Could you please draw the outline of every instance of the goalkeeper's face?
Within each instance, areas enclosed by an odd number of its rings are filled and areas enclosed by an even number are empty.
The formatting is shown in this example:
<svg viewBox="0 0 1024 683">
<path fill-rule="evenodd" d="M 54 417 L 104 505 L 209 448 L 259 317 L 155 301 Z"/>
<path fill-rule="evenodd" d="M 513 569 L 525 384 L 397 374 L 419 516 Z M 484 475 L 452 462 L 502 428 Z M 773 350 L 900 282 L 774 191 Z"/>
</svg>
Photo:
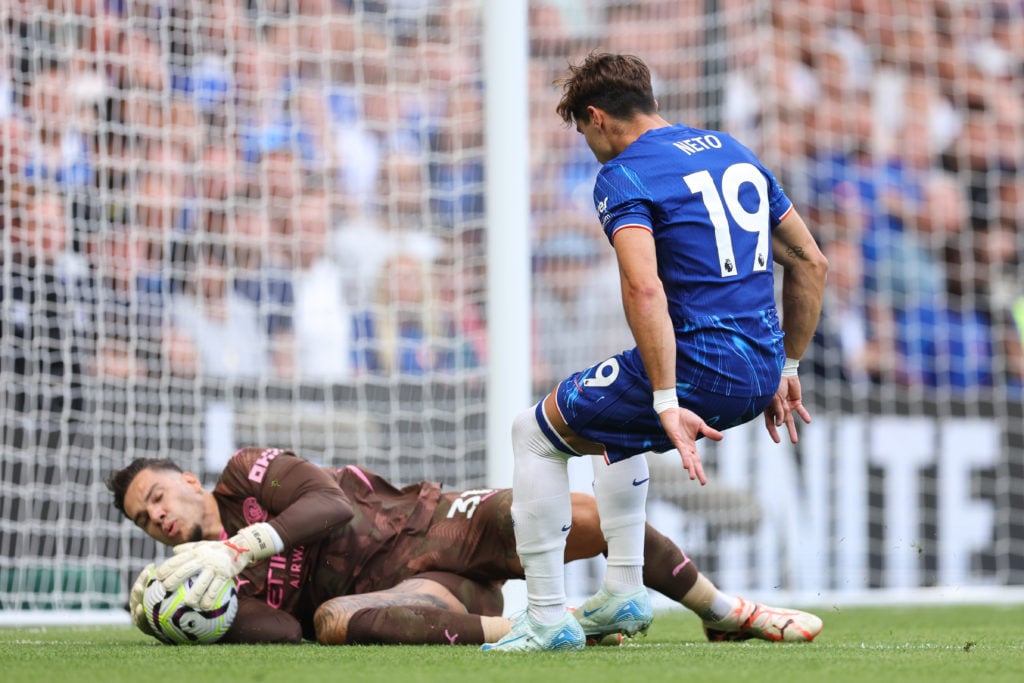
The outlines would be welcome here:
<svg viewBox="0 0 1024 683">
<path fill-rule="evenodd" d="M 203 490 L 197 477 L 191 473 L 157 469 L 143 469 L 126 489 L 124 504 L 126 516 L 155 540 L 170 546 L 203 539 L 205 531 L 219 526 L 219 520 L 208 520 L 207 492 Z"/>
</svg>

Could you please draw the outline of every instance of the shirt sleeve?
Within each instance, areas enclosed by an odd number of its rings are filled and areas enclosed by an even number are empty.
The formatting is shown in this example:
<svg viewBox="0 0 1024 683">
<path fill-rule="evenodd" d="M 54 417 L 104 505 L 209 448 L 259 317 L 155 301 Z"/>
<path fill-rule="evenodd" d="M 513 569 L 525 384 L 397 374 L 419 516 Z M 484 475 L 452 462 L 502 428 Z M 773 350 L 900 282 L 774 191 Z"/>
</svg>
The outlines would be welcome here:
<svg viewBox="0 0 1024 683">
<path fill-rule="evenodd" d="M 792 202 L 785 192 L 782 187 L 773 174 L 762 166 L 761 169 L 765 176 L 768 182 L 768 192 L 769 212 L 772 228 L 778 225 L 793 210 L 794 206 Z"/>
<path fill-rule="evenodd" d="M 614 164 L 606 164 L 601 170 L 595 183 L 594 200 L 600 222 L 609 242 L 613 242 L 615 233 L 624 227 L 640 227 L 652 231 L 653 221 L 651 210 L 653 199 L 635 172 L 625 166 Z"/>
<path fill-rule="evenodd" d="M 287 450 L 278 449 L 244 448 L 236 453 L 225 470 L 214 492 L 219 495 L 235 498 L 240 502 L 252 496 L 268 514 L 268 521 L 280 536 L 286 548 L 317 541 L 349 522 L 353 515 L 351 502 L 330 473 Z"/>
</svg>

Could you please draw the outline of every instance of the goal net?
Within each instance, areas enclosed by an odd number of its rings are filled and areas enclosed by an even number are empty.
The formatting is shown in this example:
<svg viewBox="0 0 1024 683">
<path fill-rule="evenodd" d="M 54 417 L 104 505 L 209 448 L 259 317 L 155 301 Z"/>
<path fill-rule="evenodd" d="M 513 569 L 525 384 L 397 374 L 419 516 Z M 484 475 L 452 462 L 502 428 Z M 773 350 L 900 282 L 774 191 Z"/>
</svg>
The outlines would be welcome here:
<svg viewBox="0 0 1024 683">
<path fill-rule="evenodd" d="M 112 471 L 141 456 L 170 457 L 212 485 L 227 458 L 243 444 L 287 447 L 324 465 L 361 464 L 401 484 L 427 478 L 454 488 L 480 486 L 487 480 L 486 412 L 487 340 L 485 153 L 485 94 L 482 37 L 488 2 L 466 0 L 129 0 L 102 2 L 12 0 L 0 6 L 0 564 L 0 622 L 31 613 L 71 610 L 120 612 L 133 574 L 164 551 L 118 515 L 103 484 Z M 1019 2 L 945 0 L 756 0 L 552 0 L 529 2 L 529 149 L 522 152 L 531 180 L 532 309 L 530 386 L 538 399 L 566 374 L 632 345 L 621 311 L 614 257 L 597 224 L 590 192 L 598 165 L 580 137 L 558 120 L 553 79 L 592 49 L 638 53 L 652 66 L 661 113 L 668 120 L 729 131 L 752 148 L 776 174 L 824 246 L 832 264 L 824 318 L 800 370 L 814 423 L 803 427 L 799 446 L 775 446 L 754 423 L 702 448 L 712 484 L 696 491 L 670 455 L 652 456 L 651 515 L 725 590 L 857 593 L 890 588 L 906 593 L 1024 585 L 1024 285 L 1020 268 L 1024 146 L 1024 18 Z"/>
</svg>

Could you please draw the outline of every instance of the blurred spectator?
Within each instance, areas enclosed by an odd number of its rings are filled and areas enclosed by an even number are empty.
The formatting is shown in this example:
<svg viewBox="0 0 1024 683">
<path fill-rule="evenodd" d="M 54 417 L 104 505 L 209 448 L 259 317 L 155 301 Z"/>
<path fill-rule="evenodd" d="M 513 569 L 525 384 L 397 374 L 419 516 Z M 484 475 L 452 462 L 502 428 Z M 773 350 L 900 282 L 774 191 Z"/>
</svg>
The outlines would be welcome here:
<svg viewBox="0 0 1024 683">
<path fill-rule="evenodd" d="M 739 51 L 738 62 L 726 78 L 723 98 L 723 125 L 727 131 L 746 144 L 761 148 L 768 144 L 767 136 L 762 127 L 773 119 L 768 114 L 782 110 L 800 112 L 817 105 L 821 87 L 813 70 L 800 60 L 800 45 L 788 35 L 765 26 L 749 35 L 749 43 L 742 45 Z M 846 73 L 842 78 L 828 81 L 833 87 L 852 82 Z M 838 53 L 824 52 L 823 59 L 830 57 L 841 58 Z"/>
<path fill-rule="evenodd" d="M 287 106 L 293 82 L 287 53 L 274 48 L 272 40 L 286 34 L 280 29 L 269 28 L 264 34 L 265 38 L 239 45 L 234 63 L 234 93 L 233 104 L 235 120 L 230 123 L 235 125 L 239 135 L 240 152 L 244 160 L 250 163 L 256 163 L 264 152 L 290 142 L 293 130 L 289 120 Z"/>
<path fill-rule="evenodd" d="M 393 152 L 384 159 L 375 194 L 371 198 L 376 205 L 376 210 L 369 214 L 345 214 L 333 235 L 333 252 L 345 275 L 344 291 L 352 309 L 357 311 L 365 309 L 378 294 L 377 284 L 387 261 L 399 252 L 409 253 L 426 262 L 432 262 L 441 256 L 442 240 L 436 233 L 431 214 L 427 209 L 427 170 L 423 161 L 419 156 L 406 152 Z"/>
<path fill-rule="evenodd" d="M 363 371 L 393 377 L 412 377 L 438 373 L 450 373 L 475 366 L 478 362 L 468 341 L 460 332 L 453 312 L 438 295 L 437 277 L 428 263 L 411 254 L 399 252 L 386 261 L 378 279 L 376 297 L 373 305 L 356 316 L 355 345 L 357 364 Z"/>
<path fill-rule="evenodd" d="M 197 219 L 198 225 L 203 231 L 221 234 L 227 231 L 225 223 L 228 212 L 234 209 L 231 201 L 241 193 L 245 180 L 242 163 L 237 154 L 237 149 L 228 139 L 201 145 L 195 171 L 195 184 Z"/>
<path fill-rule="evenodd" d="M 23 112 L 31 132 L 31 141 L 24 171 L 27 178 L 36 182 L 45 182 L 65 192 L 79 191 L 89 187 L 94 178 L 93 151 L 89 134 L 96 129 L 95 107 L 103 92 L 103 83 L 93 74 L 71 74 L 67 68 L 55 67 L 35 74 L 25 96 Z M 74 81 L 75 87 L 68 87 Z"/>
<path fill-rule="evenodd" d="M 960 287 L 955 293 L 963 299 L 973 300 L 976 308 L 987 317 L 992 327 L 994 381 L 1004 382 L 1019 396 L 1024 383 L 1024 272 L 1021 268 L 1022 243 L 1016 221 L 1004 218 L 985 231 L 964 234 L 961 239 L 948 245 L 945 252 L 948 266 L 955 274 L 954 282 Z"/>
<path fill-rule="evenodd" d="M 931 301 L 923 302 L 898 313 L 901 351 L 907 362 L 907 370 L 912 382 L 928 388 L 952 389 L 956 391 L 975 390 L 993 385 L 995 342 L 993 338 L 991 320 L 985 311 L 973 305 L 971 299 L 961 295 L 962 284 L 957 278 L 958 273 L 952 270 L 945 291 Z"/>
<path fill-rule="evenodd" d="M 165 351 L 172 373 L 186 377 L 205 377 L 224 380 L 257 379 L 274 376 L 267 335 L 261 325 L 257 307 L 252 302 L 237 294 L 230 284 L 231 270 L 228 250 L 223 243 L 205 243 L 200 249 L 188 290 L 171 297 L 170 324 L 164 334 Z"/>
<path fill-rule="evenodd" d="M 190 179 L 185 170 L 185 160 L 176 154 L 173 149 L 154 143 L 146 147 L 147 153 L 145 157 L 149 163 L 139 166 L 138 176 L 131 187 L 134 206 L 132 225 L 142 243 L 140 254 L 144 255 L 143 276 L 153 281 L 150 288 L 166 292 L 175 292 L 181 289 L 187 276 L 185 264 L 192 257 L 190 241 L 195 208 L 188 203 Z"/>
<path fill-rule="evenodd" d="M 85 367 L 91 364 L 87 351 L 90 333 L 85 289 L 86 269 L 80 258 L 69 250 L 68 216 L 63 198 L 54 193 L 38 191 L 18 212 L 8 216 L 4 227 L 5 247 L 0 256 L 4 277 L 0 279 L 0 305 L 5 313 L 0 318 L 0 362 L 5 370 L 2 403 L 24 420 L 19 422 L 15 445 L 20 447 L 34 443 L 51 448 L 57 447 L 63 422 L 81 420 L 87 403 L 82 378 Z"/>
<path fill-rule="evenodd" d="M 104 380 L 115 378 L 129 380 L 158 376 L 162 370 L 161 339 L 164 304 L 163 281 L 158 270 L 154 273 L 150 255 L 151 244 L 144 234 L 124 226 L 118 226 L 99 234 L 96 247 L 91 255 L 92 269 L 91 295 L 93 308 L 92 321 L 96 335 L 94 373 Z"/>
<path fill-rule="evenodd" d="M 894 182 L 885 188 L 886 207 L 865 235 L 864 246 L 867 259 L 867 273 L 866 288 L 873 295 L 886 297 L 896 309 L 916 305 L 921 299 L 931 299 L 944 288 L 944 273 L 939 253 L 945 236 L 941 233 L 933 236 L 927 229 L 931 222 L 932 212 L 939 206 L 926 201 L 926 187 L 913 183 L 900 185 L 905 178 L 898 173 L 892 176 Z M 966 219 L 961 210 L 950 215 L 956 222 L 955 228 L 959 230 Z M 955 194 L 948 198 L 954 209 L 963 209 Z M 959 189 L 954 186 L 951 191 L 955 192 Z"/>
<path fill-rule="evenodd" d="M 610 356 L 634 345 L 622 308 L 617 268 L 612 249 L 607 247 L 602 237 L 595 233 L 571 230 L 552 234 L 539 242 L 533 254 L 533 312 L 534 352 L 532 376 L 534 395 L 542 396 L 573 367 L 581 367 L 581 362 L 592 363 L 596 359 Z"/>
<path fill-rule="evenodd" d="M 968 196 L 971 225 L 976 229 L 984 229 L 991 219 L 990 204 L 994 198 L 994 186 L 1003 171 L 1015 171 L 1017 165 L 1011 160 L 1001 158 L 1002 144 L 997 135 L 996 117 L 992 104 L 983 100 L 971 101 L 964 115 L 964 125 L 960 136 L 944 156 L 944 166 L 949 170 L 958 174 L 961 184 L 965 186 Z"/>
<path fill-rule="evenodd" d="M 421 209 L 431 211 L 445 230 L 450 231 L 456 228 L 475 228 L 482 223 L 484 212 L 484 185 L 483 128 L 475 123 L 484 120 L 483 90 L 472 84 L 467 84 L 449 93 L 440 125 L 432 140 L 429 173 L 432 199 L 428 207 Z"/>
<path fill-rule="evenodd" d="M 982 296 L 978 280 L 981 252 L 977 243 L 983 233 L 972 232 L 968 226 L 968 215 L 960 187 L 953 176 L 935 173 L 925 187 L 924 209 L 912 226 L 915 235 L 925 237 L 935 247 L 937 271 L 942 274 L 941 286 L 935 291 L 923 291 L 907 305 L 897 309 L 900 344 L 911 380 L 924 386 L 966 390 L 992 386 L 995 370 L 995 357 L 998 342 L 994 336 L 992 315 Z M 909 254 L 893 264 L 893 268 L 910 268 L 914 258 Z"/>
<path fill-rule="evenodd" d="M 482 254 L 482 246 L 478 243 L 476 233 L 469 233 L 461 241 L 448 237 L 442 246 L 441 255 L 434 260 L 436 293 L 439 304 L 443 309 L 451 311 L 456 334 L 464 336 L 478 365 L 484 365 L 487 358 L 487 329 L 484 313 L 484 307 L 487 295 L 485 281 L 486 275 L 485 258 Z M 466 369 L 474 369 L 475 365 Z"/>
<path fill-rule="evenodd" d="M 712 127 L 712 119 L 718 115 L 710 105 L 716 97 L 716 82 L 706 89 L 685 85 L 699 82 L 709 71 L 717 69 L 723 54 L 715 51 L 714 38 L 722 34 L 713 18 L 704 19 L 705 4 L 700 0 L 653 0 L 638 2 L 628 1 L 606 2 L 605 22 L 602 28 L 601 49 L 612 52 L 641 53 L 650 66 L 654 90 L 661 114 L 670 120 L 686 121 L 697 127 Z"/>
<path fill-rule="evenodd" d="M 840 383 L 848 387 L 854 397 L 865 398 L 870 395 L 871 389 L 881 384 L 903 384 L 907 380 L 896 344 L 895 316 L 890 308 L 878 298 L 870 298 L 863 286 L 864 266 L 863 251 L 855 233 L 840 230 L 834 240 L 824 243 L 825 255 L 837 266 L 829 279 L 822 315 L 817 331 L 802 365 L 807 365 L 815 377 L 814 391 L 821 401 L 834 385 L 822 385 L 817 379 Z"/>
<path fill-rule="evenodd" d="M 98 209 L 92 190 L 96 179 L 95 140 L 99 104 L 105 92 L 104 82 L 96 73 L 82 71 L 78 73 L 70 67 L 55 65 L 33 73 L 24 97 L 22 114 L 26 124 L 25 164 L 22 168 L 26 181 L 57 190 L 67 203 L 70 217 L 70 247 L 76 251 L 85 251 Z"/>
<path fill-rule="evenodd" d="M 22 172 L 25 164 L 25 153 L 28 145 L 27 130 L 23 123 L 16 117 L 0 118 L 0 199 L 0 229 L 15 217 L 28 197 L 29 185 Z"/>
<path fill-rule="evenodd" d="M 325 193 L 305 195 L 295 218 L 296 251 L 293 267 L 294 302 L 292 316 L 293 321 L 291 341 L 294 376 L 306 381 L 337 382 L 350 378 L 353 373 L 353 315 L 344 297 L 342 269 L 331 257 L 329 249 L 331 233 L 330 209 Z"/>
<path fill-rule="evenodd" d="M 228 228 L 224 237 L 232 259 L 231 284 L 236 293 L 257 307 L 263 329 L 272 340 L 290 337 L 293 328 L 292 311 L 295 299 L 288 242 L 276 236 L 266 212 L 260 209 L 257 201 L 252 197 L 235 196 L 233 200 L 231 216 L 225 220 Z"/>
</svg>

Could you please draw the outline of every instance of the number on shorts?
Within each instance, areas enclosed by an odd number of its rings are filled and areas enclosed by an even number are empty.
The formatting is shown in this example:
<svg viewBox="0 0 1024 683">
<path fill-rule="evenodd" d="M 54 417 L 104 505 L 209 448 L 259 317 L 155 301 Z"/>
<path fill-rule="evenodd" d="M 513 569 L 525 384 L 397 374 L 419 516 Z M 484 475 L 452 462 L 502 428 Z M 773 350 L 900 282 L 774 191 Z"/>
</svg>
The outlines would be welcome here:
<svg viewBox="0 0 1024 683">
<path fill-rule="evenodd" d="M 583 386 L 605 387 L 611 385 L 617 378 L 620 370 L 618 362 L 615 358 L 610 358 L 599 365 L 596 370 L 594 376 L 583 381 Z"/>
</svg>

